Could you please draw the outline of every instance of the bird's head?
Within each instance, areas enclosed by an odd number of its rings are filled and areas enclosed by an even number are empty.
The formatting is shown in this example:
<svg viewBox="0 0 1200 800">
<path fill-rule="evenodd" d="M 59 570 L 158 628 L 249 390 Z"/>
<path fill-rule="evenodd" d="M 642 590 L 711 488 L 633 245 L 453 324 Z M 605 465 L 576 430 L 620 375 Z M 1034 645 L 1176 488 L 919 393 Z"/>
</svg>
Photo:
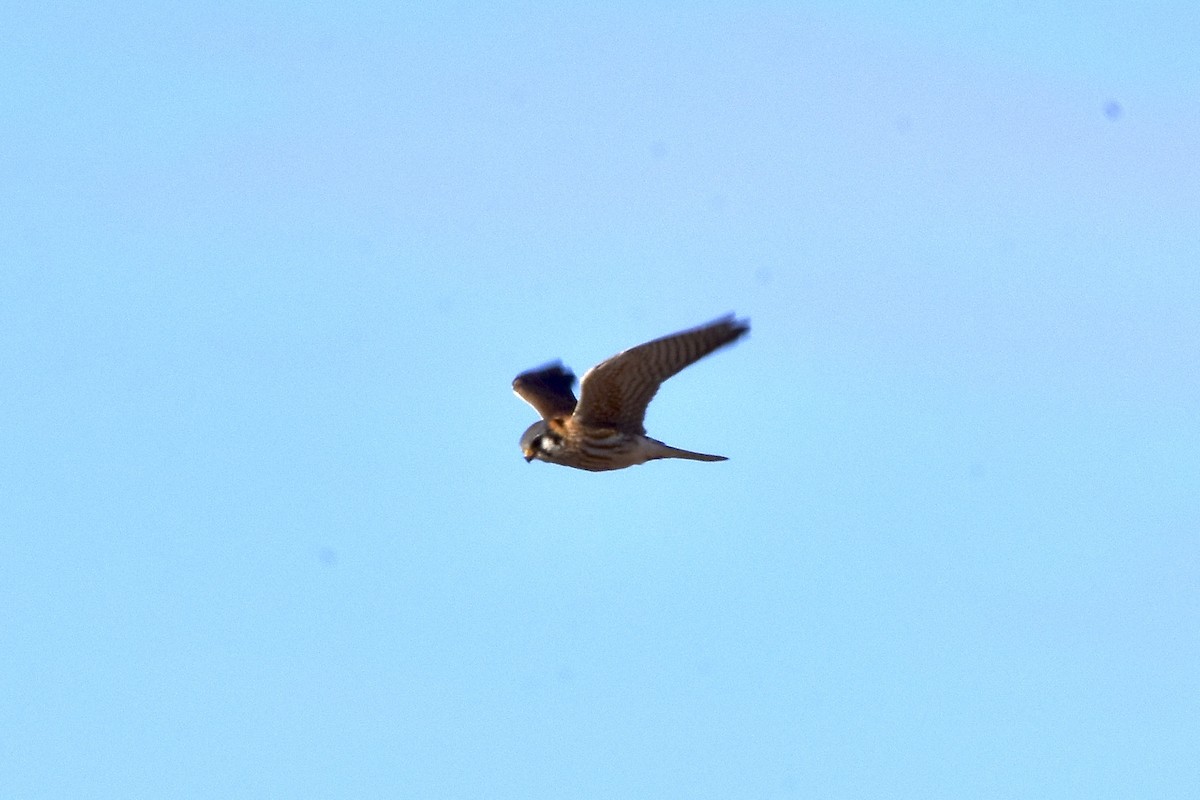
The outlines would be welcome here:
<svg viewBox="0 0 1200 800">
<path fill-rule="evenodd" d="M 536 458 L 545 461 L 555 461 L 554 455 L 562 448 L 562 436 L 553 430 L 546 420 L 538 420 L 529 427 L 521 437 L 520 443 L 526 461 L 529 462 Z"/>
</svg>

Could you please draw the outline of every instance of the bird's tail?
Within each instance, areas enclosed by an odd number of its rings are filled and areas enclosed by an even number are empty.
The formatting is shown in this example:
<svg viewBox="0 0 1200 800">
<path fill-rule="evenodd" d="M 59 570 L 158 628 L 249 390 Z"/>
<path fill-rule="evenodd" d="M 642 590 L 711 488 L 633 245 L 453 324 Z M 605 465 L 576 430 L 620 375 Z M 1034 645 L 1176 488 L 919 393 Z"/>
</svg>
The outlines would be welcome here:
<svg viewBox="0 0 1200 800">
<path fill-rule="evenodd" d="M 709 462 L 726 461 L 727 457 L 696 452 L 673 447 L 660 442 L 661 448 L 660 453 L 653 457 L 657 459 L 666 458 L 674 458 Z"/>
</svg>

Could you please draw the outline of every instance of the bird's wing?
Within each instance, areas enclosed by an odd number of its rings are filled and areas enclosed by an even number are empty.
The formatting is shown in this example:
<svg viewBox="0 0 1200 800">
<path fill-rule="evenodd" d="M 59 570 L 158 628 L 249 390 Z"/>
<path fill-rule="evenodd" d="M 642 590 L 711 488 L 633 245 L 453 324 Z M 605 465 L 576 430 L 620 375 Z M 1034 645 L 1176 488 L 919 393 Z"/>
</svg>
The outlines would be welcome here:
<svg viewBox="0 0 1200 800">
<path fill-rule="evenodd" d="M 513 391 L 533 407 L 543 419 L 569 416 L 575 411 L 576 399 L 572 389 L 576 376 L 557 361 L 519 374 L 513 381 Z"/>
<path fill-rule="evenodd" d="M 586 373 L 581 383 L 581 395 L 575 416 L 583 424 L 599 427 L 607 427 L 631 433 L 645 434 L 643 424 L 646 409 L 662 382 L 708 354 L 735 341 L 749 331 L 749 320 L 736 320 L 731 314 L 701 326 L 657 339 L 622 352 L 595 366 Z"/>
</svg>

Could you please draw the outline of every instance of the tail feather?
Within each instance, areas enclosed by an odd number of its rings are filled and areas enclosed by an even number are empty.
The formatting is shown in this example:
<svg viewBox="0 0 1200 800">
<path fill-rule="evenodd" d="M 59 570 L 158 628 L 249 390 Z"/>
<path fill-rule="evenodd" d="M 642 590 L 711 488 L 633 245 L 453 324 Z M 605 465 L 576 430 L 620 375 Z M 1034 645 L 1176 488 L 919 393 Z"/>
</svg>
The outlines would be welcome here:
<svg viewBox="0 0 1200 800">
<path fill-rule="evenodd" d="M 662 444 L 661 454 L 653 456 L 657 459 L 662 458 L 674 458 L 700 461 L 711 462 L 715 462 L 728 460 L 727 457 L 718 455 L 706 454 L 673 447 L 668 445 Z"/>
</svg>

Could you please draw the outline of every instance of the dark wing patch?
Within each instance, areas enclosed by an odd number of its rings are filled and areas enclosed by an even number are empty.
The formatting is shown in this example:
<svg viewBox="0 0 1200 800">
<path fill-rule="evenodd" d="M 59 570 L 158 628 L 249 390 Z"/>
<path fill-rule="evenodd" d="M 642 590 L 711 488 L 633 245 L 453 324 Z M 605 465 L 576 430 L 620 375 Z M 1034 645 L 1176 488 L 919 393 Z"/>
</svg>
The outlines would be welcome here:
<svg viewBox="0 0 1200 800">
<path fill-rule="evenodd" d="M 573 391 L 575 376 L 559 362 L 554 362 L 522 373 L 513 380 L 513 389 L 516 394 L 531 405 L 544 420 L 556 417 L 570 416 L 575 411 L 576 401 Z"/>
<path fill-rule="evenodd" d="M 749 320 L 736 320 L 732 314 L 701 326 L 663 337 L 627 350 L 595 366 L 585 374 L 581 384 L 581 396 L 576 414 L 580 423 L 591 426 L 615 428 L 624 432 L 645 434 L 643 424 L 646 409 L 662 382 L 698 360 L 718 349 L 734 342 L 749 331 Z"/>
</svg>

